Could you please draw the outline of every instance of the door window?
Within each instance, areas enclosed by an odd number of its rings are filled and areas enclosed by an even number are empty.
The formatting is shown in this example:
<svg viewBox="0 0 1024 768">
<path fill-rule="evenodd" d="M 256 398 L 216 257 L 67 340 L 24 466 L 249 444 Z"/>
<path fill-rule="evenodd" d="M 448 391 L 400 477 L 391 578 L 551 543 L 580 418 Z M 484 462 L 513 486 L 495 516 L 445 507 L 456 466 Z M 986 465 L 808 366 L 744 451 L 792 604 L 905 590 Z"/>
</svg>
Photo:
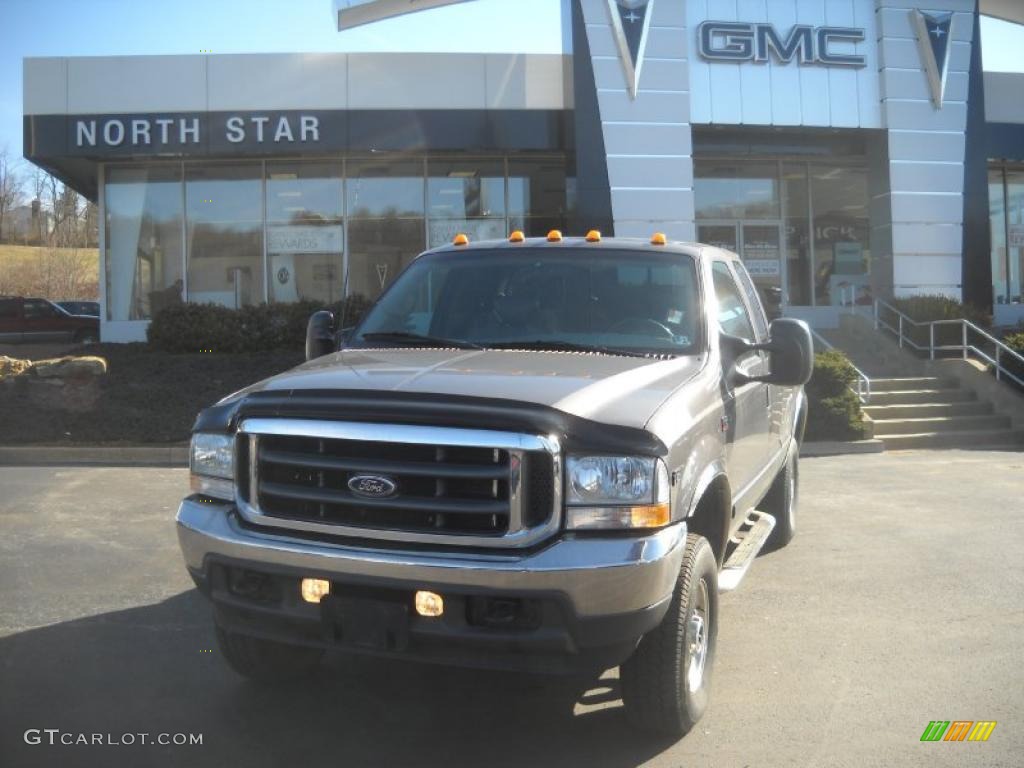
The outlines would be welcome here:
<svg viewBox="0 0 1024 768">
<path fill-rule="evenodd" d="M 734 266 L 739 283 L 746 295 L 750 307 L 753 324 L 757 332 L 757 340 L 764 340 L 767 336 L 768 327 L 767 318 L 756 288 L 745 266 L 737 261 Z"/>
<path fill-rule="evenodd" d="M 747 339 L 755 338 L 752 324 L 740 290 L 726 262 L 715 261 L 712 265 L 713 282 L 718 304 L 718 319 L 721 330 L 725 333 Z"/>
<path fill-rule="evenodd" d="M 17 299 L 0 299 L 0 320 L 15 319 L 19 317 L 19 308 Z"/>
<path fill-rule="evenodd" d="M 46 319 L 51 319 L 58 316 L 58 312 L 52 305 L 45 301 L 28 299 L 24 303 L 24 317 L 29 320 Z"/>
</svg>

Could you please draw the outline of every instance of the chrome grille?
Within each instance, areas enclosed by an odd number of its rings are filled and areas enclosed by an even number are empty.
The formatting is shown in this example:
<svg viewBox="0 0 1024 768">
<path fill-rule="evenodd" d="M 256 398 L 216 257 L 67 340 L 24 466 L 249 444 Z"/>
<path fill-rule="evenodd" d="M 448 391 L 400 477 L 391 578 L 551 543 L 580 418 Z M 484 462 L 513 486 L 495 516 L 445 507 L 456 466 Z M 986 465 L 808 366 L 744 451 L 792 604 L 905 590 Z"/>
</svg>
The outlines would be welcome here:
<svg viewBox="0 0 1024 768">
<path fill-rule="evenodd" d="M 490 546 L 523 546 L 554 532 L 559 525 L 561 460 L 556 440 L 528 434 L 419 426 L 254 418 L 241 424 L 237 454 L 239 509 L 250 523 L 361 538 Z"/>
</svg>

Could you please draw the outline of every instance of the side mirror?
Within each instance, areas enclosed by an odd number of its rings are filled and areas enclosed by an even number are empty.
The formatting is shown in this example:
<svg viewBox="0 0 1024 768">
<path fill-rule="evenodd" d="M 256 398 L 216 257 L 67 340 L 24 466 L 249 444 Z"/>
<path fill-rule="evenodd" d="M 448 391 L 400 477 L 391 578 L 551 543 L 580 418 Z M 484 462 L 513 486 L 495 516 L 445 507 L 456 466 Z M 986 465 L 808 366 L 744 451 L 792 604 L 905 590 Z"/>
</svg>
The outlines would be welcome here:
<svg viewBox="0 0 1024 768">
<path fill-rule="evenodd" d="M 335 326 L 334 314 L 326 309 L 315 313 L 310 317 L 307 327 L 305 350 L 307 361 L 318 358 L 336 351 Z"/>
<path fill-rule="evenodd" d="M 764 378 L 767 383 L 785 386 L 802 386 L 809 381 L 813 373 L 814 359 L 813 341 L 809 327 L 804 321 L 791 318 L 780 318 L 771 322 L 769 329 L 769 341 L 763 346 L 770 354 L 770 373 Z"/>
<path fill-rule="evenodd" d="M 745 354 L 757 351 L 769 352 L 769 374 L 752 379 L 735 373 L 737 383 L 756 381 L 783 386 L 803 386 L 812 377 L 814 361 L 813 341 L 809 328 L 804 321 L 788 318 L 782 318 L 772 321 L 769 327 L 769 340 L 762 344 L 755 344 L 738 337 L 723 334 L 720 341 L 727 366 L 731 370 L 734 363 Z"/>
</svg>

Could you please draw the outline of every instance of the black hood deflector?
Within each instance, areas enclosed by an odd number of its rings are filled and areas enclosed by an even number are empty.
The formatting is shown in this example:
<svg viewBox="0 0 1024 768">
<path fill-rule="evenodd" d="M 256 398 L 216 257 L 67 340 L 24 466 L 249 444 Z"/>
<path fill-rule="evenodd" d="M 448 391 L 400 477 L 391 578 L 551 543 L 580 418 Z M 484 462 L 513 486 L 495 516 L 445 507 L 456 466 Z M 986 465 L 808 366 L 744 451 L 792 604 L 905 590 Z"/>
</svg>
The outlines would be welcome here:
<svg viewBox="0 0 1024 768">
<path fill-rule="evenodd" d="M 565 450 L 665 457 L 667 449 L 663 442 L 645 430 L 617 425 L 609 425 L 581 418 L 547 406 L 502 399 L 451 396 L 425 393 L 366 391 L 279 390 L 254 392 L 232 401 L 207 408 L 197 416 L 193 432 L 234 432 L 245 418 L 285 418 L 423 425 L 521 432 L 558 436 Z"/>
</svg>

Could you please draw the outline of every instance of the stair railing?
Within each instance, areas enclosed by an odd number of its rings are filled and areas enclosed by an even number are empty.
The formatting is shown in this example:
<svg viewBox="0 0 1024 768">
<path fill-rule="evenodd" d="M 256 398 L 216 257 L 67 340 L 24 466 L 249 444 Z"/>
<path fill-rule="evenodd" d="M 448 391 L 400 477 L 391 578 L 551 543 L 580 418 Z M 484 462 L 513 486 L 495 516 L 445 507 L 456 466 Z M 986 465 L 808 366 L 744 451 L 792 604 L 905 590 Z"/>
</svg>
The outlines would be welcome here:
<svg viewBox="0 0 1024 768">
<path fill-rule="evenodd" d="M 851 360 L 850 365 L 856 373 L 857 377 L 854 384 L 849 387 L 857 396 L 860 401 L 863 405 L 869 405 L 871 398 L 871 380 L 867 375 L 854 365 Z M 815 340 L 815 346 L 819 345 L 828 350 L 833 350 L 836 348 L 816 331 L 811 328 L 811 332 Z"/>
<path fill-rule="evenodd" d="M 967 360 L 972 356 L 993 367 L 997 381 L 1007 378 L 1024 389 L 1024 379 L 1015 374 L 1004 364 L 1007 359 L 1016 360 L 1020 365 L 1020 370 L 1024 372 L 1024 356 L 973 323 L 965 319 L 926 321 L 916 321 L 884 300 L 876 299 L 874 303 L 873 322 L 876 331 L 887 331 L 896 337 L 900 348 L 908 347 L 918 352 L 926 352 L 931 360 L 936 360 L 936 352 L 959 352 L 963 360 Z M 936 344 L 936 326 L 960 325 L 960 344 Z M 928 344 L 916 342 L 910 329 L 928 327 Z M 991 346 L 991 353 L 982 347 L 983 342 Z M 984 340 L 976 344 L 974 337 Z"/>
</svg>

